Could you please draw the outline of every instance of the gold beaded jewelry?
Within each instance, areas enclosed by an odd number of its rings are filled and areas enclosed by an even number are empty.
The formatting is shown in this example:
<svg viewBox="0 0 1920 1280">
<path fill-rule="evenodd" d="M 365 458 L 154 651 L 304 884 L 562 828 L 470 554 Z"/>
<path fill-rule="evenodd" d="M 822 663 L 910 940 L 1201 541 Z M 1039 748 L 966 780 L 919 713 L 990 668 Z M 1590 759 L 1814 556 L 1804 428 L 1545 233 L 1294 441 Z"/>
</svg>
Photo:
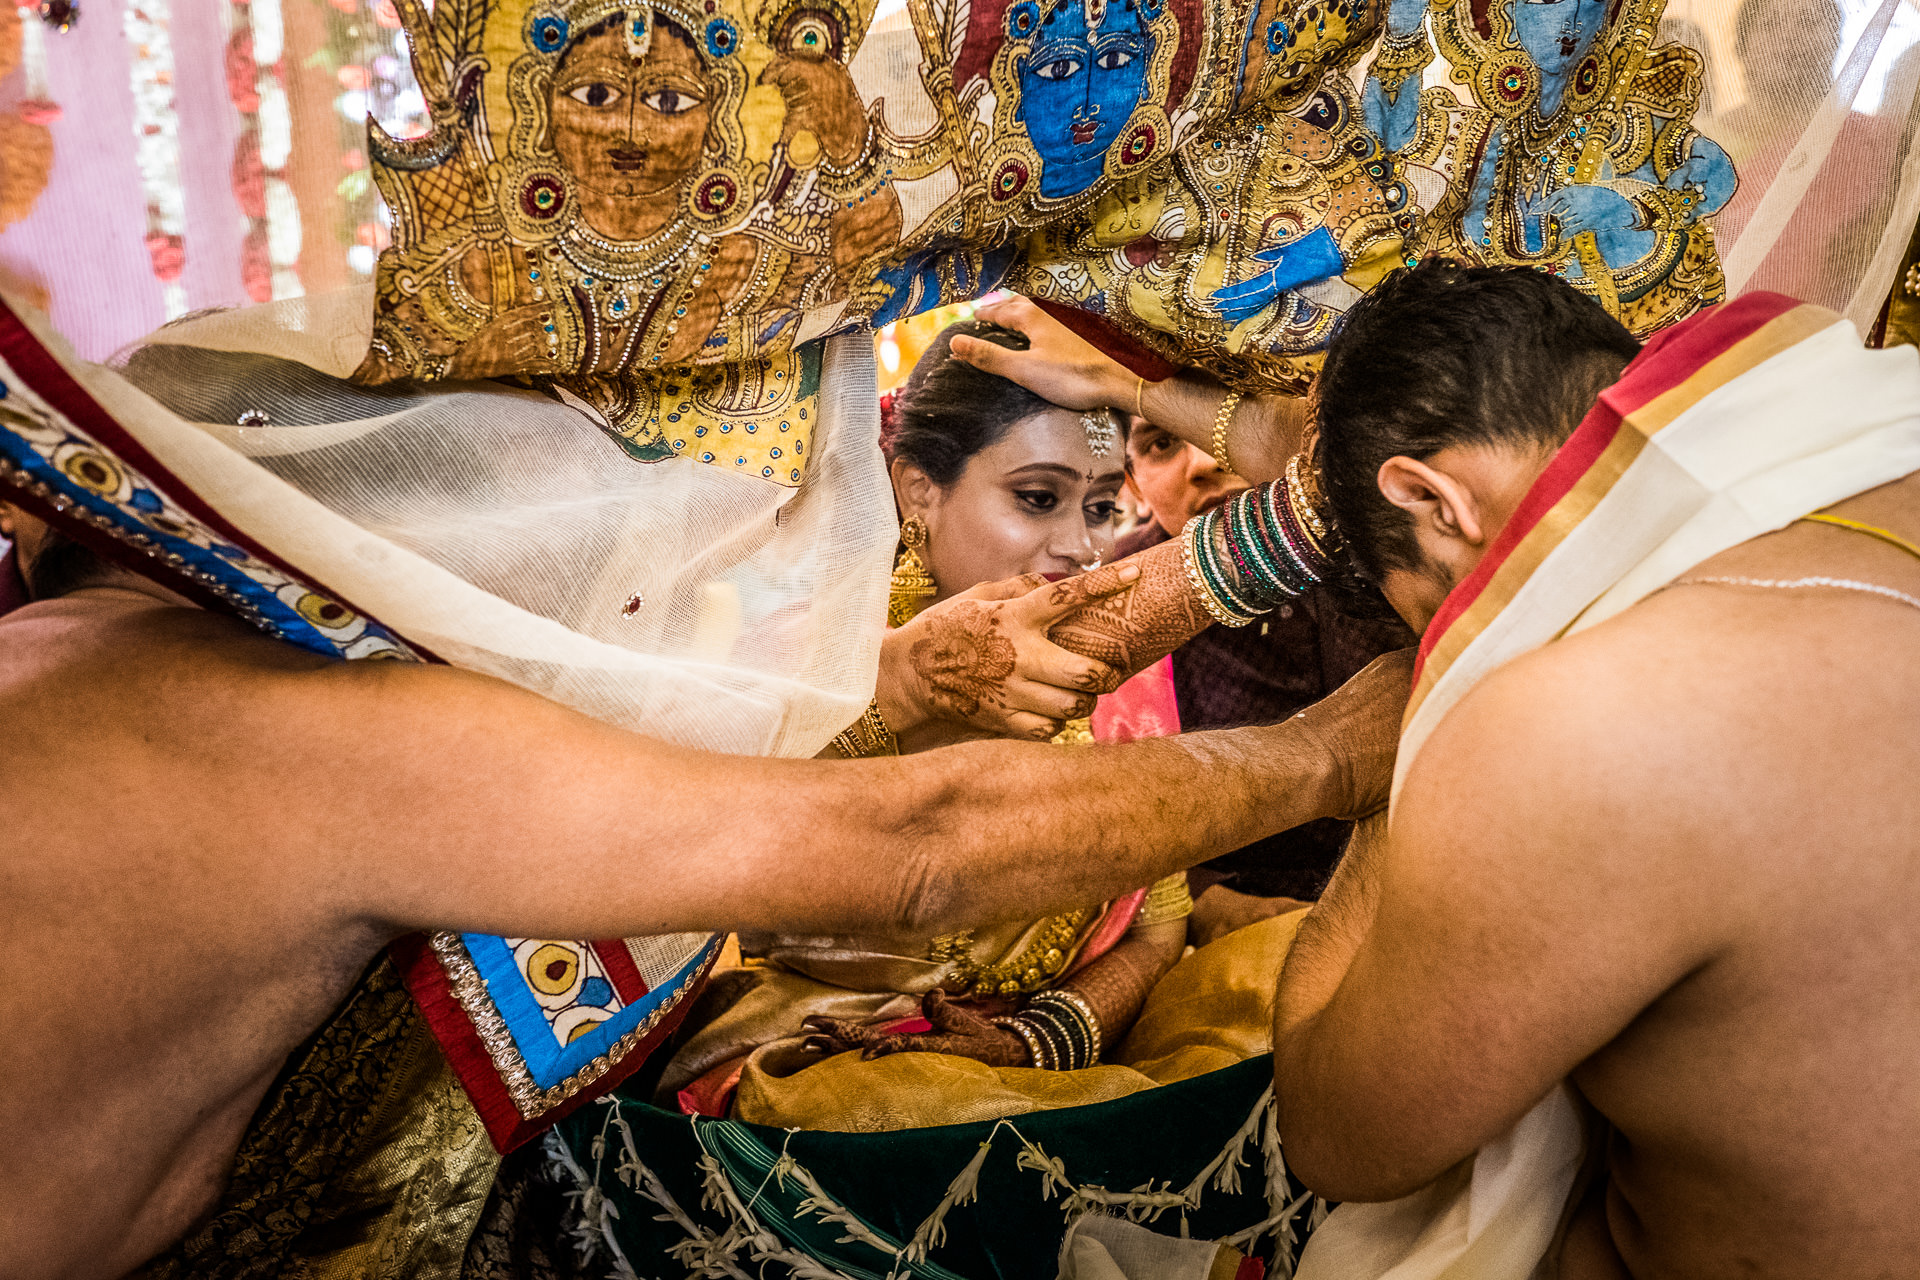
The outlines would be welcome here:
<svg viewBox="0 0 1920 1280">
<path fill-rule="evenodd" d="M 1227 432 L 1243 396 L 1239 392 L 1230 390 L 1223 399 L 1214 419 L 1212 435 L 1212 456 L 1222 470 L 1232 474 L 1237 474 L 1228 456 Z"/>
<path fill-rule="evenodd" d="M 876 699 L 855 722 L 833 738 L 832 745 L 844 756 L 849 759 L 899 754 L 897 739 L 880 710 Z"/>
</svg>

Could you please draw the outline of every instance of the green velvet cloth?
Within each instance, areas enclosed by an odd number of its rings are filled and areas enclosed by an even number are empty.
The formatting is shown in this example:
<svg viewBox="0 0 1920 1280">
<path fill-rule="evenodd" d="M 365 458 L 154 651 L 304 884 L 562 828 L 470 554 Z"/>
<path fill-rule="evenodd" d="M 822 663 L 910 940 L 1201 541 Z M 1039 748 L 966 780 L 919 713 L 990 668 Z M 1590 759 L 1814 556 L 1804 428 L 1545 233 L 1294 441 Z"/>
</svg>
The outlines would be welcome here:
<svg viewBox="0 0 1920 1280">
<path fill-rule="evenodd" d="M 613 1112 L 630 1127 L 633 1149 L 688 1219 L 719 1237 L 741 1220 L 715 1204 L 703 1159 L 715 1161 L 758 1225 L 779 1235 L 783 1246 L 847 1276 L 912 1275 L 973 1280 L 1052 1280 L 1067 1221 L 1060 1189 L 1047 1196 L 1044 1173 L 1017 1163 L 1030 1143 L 1055 1160 L 1073 1185 L 1126 1193 L 1143 1188 L 1182 1193 L 1241 1131 L 1272 1082 L 1270 1055 L 1198 1078 L 1092 1106 L 1025 1114 L 1003 1121 L 872 1134 L 790 1131 L 676 1115 L 627 1096 L 590 1106 L 559 1124 L 556 1134 L 615 1214 L 599 1223 L 640 1275 L 654 1274 L 690 1236 L 685 1225 L 635 1189 L 647 1180 L 620 1169 L 627 1150 Z M 1269 1122 L 1264 1116 L 1239 1146 L 1238 1190 L 1220 1190 L 1210 1176 L 1194 1209 L 1170 1208 L 1151 1223 L 1154 1229 L 1195 1238 L 1221 1238 L 1256 1227 L 1272 1215 L 1262 1138 Z M 772 1167 L 783 1152 L 810 1174 L 833 1201 L 882 1238 L 908 1242 L 991 1136 L 991 1148 L 978 1173 L 977 1200 L 951 1208 L 944 1218 L 944 1239 L 920 1262 L 895 1266 L 895 1258 L 861 1241 L 846 1242 L 847 1226 L 801 1210 L 811 1191 L 791 1174 L 779 1178 Z M 735 1260 L 750 1273 L 782 1278 L 792 1270 L 777 1261 L 761 1269 L 744 1246 Z M 1271 1235 L 1246 1248 L 1270 1256 Z M 1277 1189 L 1291 1202 L 1300 1188 L 1283 1182 Z M 1294 1229 L 1304 1236 L 1304 1212 Z M 583 1206 L 595 1217 L 591 1195 Z"/>
</svg>

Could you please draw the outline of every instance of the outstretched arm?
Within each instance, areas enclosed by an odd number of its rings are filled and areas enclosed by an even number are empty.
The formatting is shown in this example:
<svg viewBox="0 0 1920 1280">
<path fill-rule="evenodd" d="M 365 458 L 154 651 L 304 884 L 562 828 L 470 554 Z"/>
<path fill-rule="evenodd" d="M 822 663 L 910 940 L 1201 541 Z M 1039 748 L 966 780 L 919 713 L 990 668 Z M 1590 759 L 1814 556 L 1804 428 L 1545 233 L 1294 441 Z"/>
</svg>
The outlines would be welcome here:
<svg viewBox="0 0 1920 1280">
<path fill-rule="evenodd" d="M 401 928 L 450 928 L 521 936 L 602 937 L 720 928 L 929 933 L 1099 900 L 1283 828 L 1372 806 L 1383 791 L 1406 685 L 1404 670 L 1370 669 L 1322 704 L 1281 725 L 1065 751 L 1041 744 L 975 743 L 909 757 L 835 762 L 726 757 L 691 751 L 626 733 L 491 679 L 443 668 L 348 664 L 268 677 L 272 690 L 232 701 L 266 723 L 221 726 L 224 741 L 274 744 L 245 751 L 244 774 L 203 779 L 199 785 L 275 797 L 274 825 L 288 840 L 256 856 L 307 866 L 305 892 L 335 895 L 340 913 Z"/>
<path fill-rule="evenodd" d="M 1005 377 L 1064 407 L 1079 410 L 1107 407 L 1140 415 L 1184 441 L 1212 453 L 1214 420 L 1228 389 L 1206 375 L 1191 370 L 1161 382 L 1143 381 L 1023 297 L 1014 297 L 979 308 L 977 318 L 1025 333 L 1031 346 L 1025 351 L 1014 351 L 976 338 L 956 337 L 952 354 L 984 371 Z M 1307 422 L 1305 401 L 1293 397 L 1262 395 L 1245 397 L 1235 411 L 1227 435 L 1228 454 L 1237 473 L 1256 483 L 1281 477 L 1289 459 L 1299 450 Z"/>
</svg>

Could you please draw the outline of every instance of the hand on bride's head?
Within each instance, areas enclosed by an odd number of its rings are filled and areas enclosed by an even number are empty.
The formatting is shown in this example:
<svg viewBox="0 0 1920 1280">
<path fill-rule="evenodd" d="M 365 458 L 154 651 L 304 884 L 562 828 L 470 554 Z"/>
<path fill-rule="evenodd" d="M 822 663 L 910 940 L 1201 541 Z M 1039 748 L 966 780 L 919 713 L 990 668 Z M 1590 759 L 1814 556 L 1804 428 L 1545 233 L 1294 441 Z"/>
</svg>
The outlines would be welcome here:
<svg viewBox="0 0 1920 1280">
<path fill-rule="evenodd" d="M 1135 377 L 1114 360 L 1090 344 L 1025 297 L 1015 296 L 981 306 L 975 313 L 976 319 L 1020 332 L 1029 340 L 1027 350 L 1015 350 L 971 337 L 955 337 L 951 349 L 954 356 L 980 370 L 1013 381 L 1058 406 L 1079 411 L 1134 404 Z"/>
<path fill-rule="evenodd" d="M 1108 664 L 1061 648 L 1048 637 L 1048 628 L 1077 609 L 1125 589 L 1139 576 L 1137 565 L 1119 564 L 1051 583 L 1039 574 L 981 585 L 931 607 L 887 634 L 882 646 L 878 701 L 906 751 L 972 738 L 1007 737 L 1046 740 L 1058 734 L 1066 721 L 1090 714 L 1096 695 L 1112 691 L 1124 676 Z"/>
</svg>

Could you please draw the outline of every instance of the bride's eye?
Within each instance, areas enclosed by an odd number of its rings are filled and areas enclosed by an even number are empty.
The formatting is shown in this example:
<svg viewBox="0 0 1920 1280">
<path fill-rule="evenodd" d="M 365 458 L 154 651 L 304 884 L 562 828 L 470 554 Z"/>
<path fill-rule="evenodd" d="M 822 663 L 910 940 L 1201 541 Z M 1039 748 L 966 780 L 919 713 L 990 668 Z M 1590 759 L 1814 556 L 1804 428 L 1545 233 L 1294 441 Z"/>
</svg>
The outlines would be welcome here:
<svg viewBox="0 0 1920 1280">
<path fill-rule="evenodd" d="M 1106 524 L 1113 519 L 1117 510 L 1117 502 L 1110 500 L 1105 500 L 1088 504 L 1085 508 L 1086 516 L 1089 523 L 1096 526 Z"/>
<path fill-rule="evenodd" d="M 1051 512 L 1057 508 L 1059 500 L 1056 494 L 1048 490 L 1018 490 L 1016 494 L 1017 499 L 1031 510 L 1038 513 Z"/>
<path fill-rule="evenodd" d="M 610 106 L 625 97 L 621 90 L 603 82 L 593 82 L 576 87 L 568 92 L 568 96 L 590 107 L 599 108 Z"/>
</svg>

